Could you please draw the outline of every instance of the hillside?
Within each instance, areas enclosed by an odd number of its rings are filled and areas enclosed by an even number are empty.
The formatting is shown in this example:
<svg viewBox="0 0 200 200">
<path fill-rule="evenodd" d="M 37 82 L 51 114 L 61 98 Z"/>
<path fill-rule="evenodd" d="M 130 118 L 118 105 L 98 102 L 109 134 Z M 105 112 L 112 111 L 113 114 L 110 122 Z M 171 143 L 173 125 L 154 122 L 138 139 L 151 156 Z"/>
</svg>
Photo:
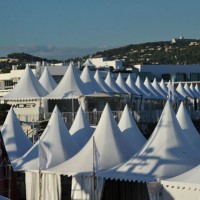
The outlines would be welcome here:
<svg viewBox="0 0 200 200">
<path fill-rule="evenodd" d="M 141 64 L 145 63 L 152 64 L 199 64 L 200 62 L 200 40 L 190 39 L 192 40 L 186 39 L 182 39 L 184 40 L 179 40 L 175 43 L 170 42 L 172 41 L 151 42 L 140 44 L 134 44 L 119 48 L 112 49 L 101 52 L 97 52 L 97 53 L 92 56 L 94 57 L 106 57 L 109 59 L 125 59 L 127 63 L 132 64 Z"/>
</svg>

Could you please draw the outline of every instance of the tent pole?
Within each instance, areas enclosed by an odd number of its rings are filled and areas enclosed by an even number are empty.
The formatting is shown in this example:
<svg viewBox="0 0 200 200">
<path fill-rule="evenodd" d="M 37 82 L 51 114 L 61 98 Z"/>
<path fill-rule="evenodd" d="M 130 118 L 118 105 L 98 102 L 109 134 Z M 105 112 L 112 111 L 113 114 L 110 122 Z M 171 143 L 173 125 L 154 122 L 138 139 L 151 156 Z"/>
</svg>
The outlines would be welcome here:
<svg viewBox="0 0 200 200">
<path fill-rule="evenodd" d="M 94 135 L 93 137 L 93 199 L 96 200 L 96 180 L 95 175 L 96 177 L 95 168 L 95 151 L 94 144 L 95 146 L 94 141 Z"/>
</svg>

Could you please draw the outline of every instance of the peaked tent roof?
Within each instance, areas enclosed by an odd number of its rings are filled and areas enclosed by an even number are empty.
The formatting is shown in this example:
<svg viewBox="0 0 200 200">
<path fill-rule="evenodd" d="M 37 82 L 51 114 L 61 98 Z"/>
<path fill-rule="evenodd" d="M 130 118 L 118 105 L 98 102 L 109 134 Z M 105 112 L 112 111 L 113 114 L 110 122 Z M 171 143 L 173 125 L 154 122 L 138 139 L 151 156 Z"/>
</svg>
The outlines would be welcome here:
<svg viewBox="0 0 200 200">
<path fill-rule="evenodd" d="M 146 77 L 144 83 L 144 84 L 149 90 L 154 97 L 158 99 L 165 99 L 165 97 L 160 94 L 159 94 L 158 90 L 157 92 L 156 90 L 152 85 L 149 80 L 148 77 Z"/>
<path fill-rule="evenodd" d="M 160 87 L 164 90 L 167 95 L 168 93 L 168 89 L 163 79 L 162 79 L 160 83 Z"/>
<path fill-rule="evenodd" d="M 28 65 L 25 69 L 23 74 L 20 80 L 19 81 L 9 93 L 3 97 L 1 98 L 4 99 L 38 99 L 48 94 L 48 93 L 39 82 L 35 75 L 33 73 L 29 66 Z"/>
<path fill-rule="evenodd" d="M 177 112 L 176 116 L 180 125 L 182 129 L 184 134 L 188 141 L 190 141 L 192 145 L 196 148 L 196 149 L 200 154 L 200 148 L 199 150 L 200 144 L 200 136 L 193 123 L 182 101 Z"/>
<path fill-rule="evenodd" d="M 52 167 L 61 163 L 65 161 L 77 153 L 79 148 L 69 133 L 66 127 L 63 119 L 60 112 L 57 107 L 56 105 L 49 121 L 47 126 L 44 131 L 41 137 L 40 136 L 40 141 L 47 147 L 48 151 L 52 154 L 52 158 L 47 161 L 50 162 L 49 167 Z M 39 163 L 38 148 L 39 141 L 37 141 L 30 150 L 19 159 L 16 162 L 14 166 L 14 170 L 16 171 L 27 170 L 38 170 Z"/>
<path fill-rule="evenodd" d="M 171 83 L 170 79 L 167 85 L 167 90 L 168 92 L 169 88 L 174 87 L 174 94 L 175 98 L 180 99 L 178 100 L 183 100 L 186 98 L 176 90 L 174 86 L 172 86 L 172 81 Z"/>
<path fill-rule="evenodd" d="M 197 98 L 200 97 L 200 93 L 196 90 L 194 85 L 195 84 L 191 83 L 190 88 L 193 93 L 194 93 Z"/>
<path fill-rule="evenodd" d="M 200 94 L 200 89 L 197 83 L 195 86 L 196 91 Z"/>
<path fill-rule="evenodd" d="M 104 92 L 109 93 L 114 93 L 114 91 L 106 84 L 104 80 L 100 77 L 99 72 L 97 69 L 94 76 L 94 78 L 99 85 L 102 89 Z"/>
<path fill-rule="evenodd" d="M 108 169 L 125 161 L 128 160 L 133 153 L 129 148 L 129 146 L 124 139 L 123 136 L 116 123 L 109 107 L 107 103 L 104 109 L 99 122 L 94 133 L 92 138 L 88 142 L 74 157 L 67 161 L 53 168 L 49 169 L 49 171 L 54 172 L 52 171 L 62 174 L 72 175 L 76 174 L 89 173 L 93 172 L 93 161 L 94 139 L 96 144 L 96 148 L 99 154 L 99 170 Z"/>
<path fill-rule="evenodd" d="M 120 88 L 125 92 L 123 93 L 131 94 L 135 94 L 132 90 L 126 83 L 123 79 L 121 73 L 119 73 L 117 78 L 116 81 L 116 82 Z"/>
<path fill-rule="evenodd" d="M 135 151 L 138 152 L 143 145 L 145 144 L 146 140 L 142 133 L 141 132 L 136 124 L 134 119 L 127 105 L 126 105 L 123 112 L 119 122 L 118 125 L 122 133 L 126 140 Z"/>
<path fill-rule="evenodd" d="M 85 66 L 83 70 L 80 77 L 84 84 L 85 84 L 86 88 L 90 88 L 88 89 L 93 93 L 99 93 L 103 92 L 103 91 L 94 78 L 91 74 L 88 66 Z"/>
<path fill-rule="evenodd" d="M 171 105 L 170 105 L 169 101 L 167 101 L 158 123 L 151 136 L 142 149 L 127 162 L 107 171 L 103 172 L 98 175 L 99 176 L 107 178 L 127 180 L 134 181 L 143 181 L 145 182 L 154 181 L 160 178 L 164 179 L 175 176 L 184 172 L 196 166 L 200 163 L 198 156 L 193 150 L 191 145 L 184 136 Z"/>
<path fill-rule="evenodd" d="M 94 129 L 90 127 L 89 123 L 84 112 L 80 106 L 77 112 L 76 116 L 71 127 L 69 131 L 72 136 L 72 137 L 76 142 L 79 145 L 80 149 L 86 144 L 92 135 L 94 131 Z"/>
<path fill-rule="evenodd" d="M 139 95 L 146 96 L 143 92 L 139 90 L 139 89 L 135 84 L 133 80 L 131 79 L 131 75 L 129 74 L 127 78 L 126 83 L 131 89 L 134 93 L 135 94 Z"/>
<path fill-rule="evenodd" d="M 79 98 L 77 97 L 84 95 L 89 94 L 92 92 L 88 90 L 83 83 L 78 74 L 75 70 L 76 70 L 72 63 L 71 62 L 65 74 L 62 79 L 57 86 L 49 95 L 45 96 L 45 98 L 49 99 L 53 99 L 72 98 Z"/>
<path fill-rule="evenodd" d="M 177 86 L 176 91 L 180 94 L 185 98 L 187 97 L 191 97 L 189 93 L 186 91 L 181 82 L 179 82 L 178 87 Z"/>
<path fill-rule="evenodd" d="M 57 85 L 56 81 L 54 80 L 47 67 L 46 66 L 43 72 L 41 77 L 40 77 L 39 81 L 41 84 L 46 90 L 49 93 L 55 89 Z"/>
<path fill-rule="evenodd" d="M 158 83 L 155 77 L 152 83 L 152 85 L 154 88 L 163 98 L 167 99 L 168 93 L 165 92 L 165 89 L 164 91 Z"/>
<path fill-rule="evenodd" d="M 139 76 L 138 74 L 135 84 L 139 89 L 141 92 L 142 90 L 143 95 L 144 94 L 146 95 L 142 97 L 146 98 L 144 97 L 149 98 L 154 98 L 154 97 L 149 90 L 144 84 Z"/>
<path fill-rule="evenodd" d="M 195 95 L 195 92 L 194 94 L 187 83 L 185 83 L 184 88 L 190 96 L 192 98 L 198 97 Z"/>
<path fill-rule="evenodd" d="M 125 93 L 124 92 L 118 85 L 115 81 L 111 74 L 110 70 L 107 74 L 105 81 L 106 84 L 115 92 L 121 94 Z"/>
<path fill-rule="evenodd" d="M 6 150 L 8 154 L 9 158 L 11 162 L 19 158 L 25 154 L 32 146 L 32 144 L 25 134 L 18 119 L 17 118 L 15 113 L 12 107 L 11 107 L 9 111 L 2 127 L 1 130 L 2 135 Z"/>
<path fill-rule="evenodd" d="M 82 66 L 86 66 L 90 67 L 91 66 L 96 66 L 90 61 L 92 60 L 88 59 L 82 64 Z"/>
</svg>

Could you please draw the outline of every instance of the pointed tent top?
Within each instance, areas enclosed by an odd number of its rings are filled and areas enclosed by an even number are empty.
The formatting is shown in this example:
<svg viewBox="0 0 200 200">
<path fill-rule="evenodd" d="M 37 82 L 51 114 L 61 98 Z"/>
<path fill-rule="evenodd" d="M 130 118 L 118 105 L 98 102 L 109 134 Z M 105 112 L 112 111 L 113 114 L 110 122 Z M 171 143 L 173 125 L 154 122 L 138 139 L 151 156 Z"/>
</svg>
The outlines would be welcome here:
<svg viewBox="0 0 200 200">
<path fill-rule="evenodd" d="M 142 90 L 143 95 L 144 93 L 146 97 L 149 98 L 154 98 L 149 90 L 144 84 L 141 79 L 139 75 L 138 75 L 136 80 L 135 85 L 138 87 L 141 92 Z"/>
<path fill-rule="evenodd" d="M 86 144 L 92 135 L 93 131 L 93 128 L 90 127 L 89 122 L 86 117 L 86 115 L 80 106 L 77 112 L 76 116 L 71 127 L 69 131 L 72 136 L 72 137 L 79 145 L 80 149 Z"/>
<path fill-rule="evenodd" d="M 181 103 L 176 116 L 180 125 L 182 129 L 184 134 L 188 141 L 190 141 L 192 145 L 196 147 L 197 151 L 200 153 L 199 147 L 200 145 L 200 136 L 193 123 L 182 101 Z"/>
<path fill-rule="evenodd" d="M 136 86 L 134 82 L 131 78 L 131 77 L 130 73 L 127 78 L 126 83 L 131 89 L 134 93 L 135 94 L 140 95 L 144 95 L 145 97 L 145 94 L 141 93 L 143 92 L 139 90 L 137 86 Z"/>
<path fill-rule="evenodd" d="M 125 93 L 124 92 L 117 84 L 112 76 L 110 70 L 107 74 L 105 81 L 106 84 L 115 92 L 121 94 Z"/>
<path fill-rule="evenodd" d="M 200 89 L 197 83 L 195 86 L 196 91 L 200 94 Z"/>
<path fill-rule="evenodd" d="M 165 91 L 165 89 L 164 91 L 158 83 L 155 77 L 152 84 L 152 85 L 154 88 L 163 98 L 167 99 L 168 92 L 167 94 Z"/>
<path fill-rule="evenodd" d="M 88 66 L 86 66 L 83 70 L 80 77 L 83 82 L 88 89 L 89 87 L 89 90 L 93 93 L 99 93 L 103 92 L 103 91 L 94 78 L 91 74 Z"/>
<path fill-rule="evenodd" d="M 54 99 L 71 98 L 78 98 L 79 96 L 86 95 L 91 93 L 85 86 L 80 78 L 78 73 L 74 70 L 76 70 L 72 63 L 71 62 L 65 74 L 60 82 L 57 86 L 49 95 L 45 96 L 45 98 L 50 99 Z"/>
<path fill-rule="evenodd" d="M 57 171 L 58 173 L 70 175 L 77 174 L 92 172 L 93 170 L 93 142 L 94 137 L 96 145 L 100 158 L 100 163 L 99 170 L 108 169 L 125 161 L 130 158 L 131 155 L 134 154 L 129 148 L 129 144 L 124 140 L 123 136 L 116 123 L 113 116 L 108 104 L 106 104 L 101 116 L 100 120 L 94 133 L 93 136 L 87 143 L 74 157 L 58 166 L 48 170 L 51 171 Z"/>
<path fill-rule="evenodd" d="M 39 82 L 35 75 L 33 73 L 29 66 L 26 66 L 26 67 L 22 76 L 20 80 L 19 81 L 9 93 L 3 97 L 1 98 L 6 99 L 38 99 L 48 94 L 48 93 Z"/>
<path fill-rule="evenodd" d="M 11 107 L 8 113 L 3 125 L 1 129 L 1 133 L 3 138 L 4 144 L 10 160 L 11 162 L 16 159 L 17 159 L 27 152 L 32 146 L 32 144 L 25 134 L 17 117 L 12 107 Z"/>
<path fill-rule="evenodd" d="M 158 123 L 151 136 L 141 150 L 128 161 L 121 165 L 100 174 L 98 176 L 107 178 L 127 180 L 133 181 L 141 181 L 145 182 L 154 181 L 158 178 L 162 178 L 163 179 L 172 177 L 182 173 L 194 167 L 200 163 L 198 156 L 191 145 L 184 136 L 180 126 L 177 120 L 174 112 L 168 100 L 164 108 Z"/>
<path fill-rule="evenodd" d="M 123 135 L 132 148 L 133 148 L 137 153 L 142 146 L 143 146 L 146 141 L 145 137 L 143 135 L 136 124 L 136 123 L 127 105 L 126 105 L 123 112 L 119 122 L 118 125 L 123 134 Z"/>
<path fill-rule="evenodd" d="M 180 100 L 184 100 L 186 98 L 182 95 L 174 88 L 174 96 Z M 170 88 L 172 87 L 172 83 L 170 79 L 167 85 L 167 92 L 169 89 Z"/>
<path fill-rule="evenodd" d="M 164 90 L 167 95 L 168 93 L 168 89 L 163 79 L 162 79 L 160 83 L 160 87 Z"/>
<path fill-rule="evenodd" d="M 125 92 L 123 93 L 134 94 L 134 92 L 132 90 L 126 83 L 123 79 L 121 73 L 119 73 L 117 78 L 116 81 L 116 82 L 120 88 Z"/>
<path fill-rule="evenodd" d="M 57 85 L 57 84 L 50 73 L 47 67 L 45 67 L 41 77 L 40 77 L 39 81 L 44 88 L 49 92 L 53 91 Z"/>
<path fill-rule="evenodd" d="M 184 97 L 184 98 L 189 97 L 190 97 L 190 93 L 189 95 L 188 93 L 184 88 L 181 82 L 179 82 L 178 87 L 177 86 L 176 91 Z"/>
<path fill-rule="evenodd" d="M 70 158 L 77 153 L 79 148 L 69 133 L 66 127 L 65 123 L 57 106 L 55 106 L 50 119 L 41 137 L 40 136 L 40 141 L 43 142 L 48 149 L 51 153 L 52 154 L 52 158 L 50 162 L 49 167 L 52 167 L 57 165 L 65 161 Z M 14 166 L 14 170 L 16 171 L 23 170 L 38 170 L 39 159 L 38 158 L 38 145 L 39 141 L 37 141 L 30 150 L 19 159 L 17 161 Z"/>
<path fill-rule="evenodd" d="M 92 60 L 88 59 L 82 64 L 82 66 L 86 66 L 91 67 L 96 66 L 90 61 Z"/>
<path fill-rule="evenodd" d="M 191 90 L 188 84 L 186 83 L 185 82 L 184 88 L 190 96 L 191 98 L 195 98 L 196 96 Z"/>
<path fill-rule="evenodd" d="M 104 92 L 109 93 L 114 93 L 114 91 L 106 84 L 104 80 L 100 77 L 99 72 L 97 69 L 94 76 L 94 78 L 97 82 Z"/>
<path fill-rule="evenodd" d="M 194 93 L 197 98 L 200 97 L 200 95 L 196 89 L 195 88 L 193 83 L 191 83 L 190 88 L 193 93 Z"/>
<path fill-rule="evenodd" d="M 144 84 L 149 90 L 154 97 L 158 99 L 163 99 L 164 97 L 159 94 L 159 92 L 155 90 L 155 89 L 150 82 L 148 78 L 149 77 L 146 77 L 144 83 Z"/>
</svg>

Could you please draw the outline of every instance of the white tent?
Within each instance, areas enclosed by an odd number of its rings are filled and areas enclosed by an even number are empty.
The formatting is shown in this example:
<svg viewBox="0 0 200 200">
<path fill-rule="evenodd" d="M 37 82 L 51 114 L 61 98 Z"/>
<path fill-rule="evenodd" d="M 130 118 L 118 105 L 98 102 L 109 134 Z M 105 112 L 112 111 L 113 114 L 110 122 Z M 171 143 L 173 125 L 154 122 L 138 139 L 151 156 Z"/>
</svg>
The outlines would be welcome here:
<svg viewBox="0 0 200 200">
<path fill-rule="evenodd" d="M 70 98 L 74 98 L 91 93 L 85 86 L 81 80 L 78 73 L 72 63 L 71 62 L 65 74 L 62 79 L 57 86 L 49 95 L 45 96 L 45 98 L 50 99 L 55 99 Z"/>
<path fill-rule="evenodd" d="M 141 181 L 145 182 L 154 181 L 161 178 L 166 179 L 175 176 L 184 172 L 198 165 L 200 161 L 198 157 L 189 143 L 184 136 L 180 126 L 177 120 L 174 112 L 168 100 L 167 102 L 158 123 L 151 136 L 141 150 L 128 161 L 114 168 L 101 173 L 97 176 L 107 178 L 134 181 Z"/>
<path fill-rule="evenodd" d="M 168 93 L 168 89 L 163 79 L 162 79 L 160 83 L 160 88 L 161 86 L 162 90 L 164 90 L 167 95 Z"/>
<path fill-rule="evenodd" d="M 191 83 L 190 88 L 193 93 L 194 93 L 197 98 L 199 98 L 200 97 L 200 93 L 196 90 L 194 85 L 195 84 Z"/>
<path fill-rule="evenodd" d="M 87 88 L 93 93 L 99 93 L 103 92 L 103 91 L 94 78 L 91 74 L 88 66 L 85 66 L 83 70 L 80 77 L 84 84 L 85 84 L 86 88 Z"/>
<path fill-rule="evenodd" d="M 196 91 L 200 94 L 200 89 L 197 83 L 195 86 Z"/>
<path fill-rule="evenodd" d="M 92 60 L 88 59 L 81 65 L 83 66 L 94 67 L 95 65 L 90 61 Z"/>
<path fill-rule="evenodd" d="M 52 167 L 61 163 L 65 161 L 77 153 L 78 149 L 79 149 L 78 146 L 73 139 L 69 133 L 66 127 L 60 112 L 57 107 L 56 105 L 54 109 L 54 110 L 48 123 L 48 124 L 39 140 L 37 141 L 29 151 L 16 161 L 14 168 L 15 171 L 39 170 L 39 154 L 38 150 L 39 142 L 42 142 L 45 146 L 47 150 L 47 154 L 50 156 L 47 158 L 49 165 L 45 167 Z"/>
<path fill-rule="evenodd" d="M 99 85 L 105 93 L 114 93 L 114 91 L 106 84 L 104 80 L 100 77 L 99 72 L 97 69 L 94 76 L 94 78 Z"/>
<path fill-rule="evenodd" d="M 170 88 L 173 89 L 174 95 L 174 97 L 175 99 L 184 100 L 186 97 L 179 93 L 175 88 L 172 82 L 171 83 L 170 79 L 167 85 L 167 86 L 168 96 L 169 94 Z"/>
<path fill-rule="evenodd" d="M 116 81 L 116 82 L 120 88 L 124 91 L 124 93 L 130 94 L 134 94 L 134 92 L 132 90 L 126 83 L 123 79 L 121 73 L 119 73 L 117 78 Z"/>
<path fill-rule="evenodd" d="M 1 98 L 4 99 L 9 100 L 33 99 L 38 99 L 48 94 L 48 93 L 39 82 L 35 75 L 33 73 L 29 66 L 27 66 L 20 80 L 19 81 L 9 93 L 3 97 Z"/>
<path fill-rule="evenodd" d="M 200 165 L 199 165 L 194 168 L 184 173 L 172 178 L 166 180 L 162 180 L 161 183 L 163 187 L 162 194 L 163 199 L 166 200 L 186 200 L 190 199 L 195 200 L 199 200 L 200 194 L 199 195 L 200 187 Z"/>
<path fill-rule="evenodd" d="M 192 98 L 190 94 L 185 90 L 181 82 L 179 82 L 178 87 L 176 89 L 177 92 L 185 98 L 187 97 L 191 97 Z"/>
<path fill-rule="evenodd" d="M 88 120 L 86 117 L 86 115 L 80 106 L 77 112 L 76 116 L 71 127 L 69 131 L 72 136 L 72 137 L 76 142 L 79 145 L 80 149 L 86 144 L 91 137 L 93 132 L 94 132 L 94 129 L 90 127 Z"/>
<path fill-rule="evenodd" d="M 95 138 L 96 147 L 99 154 L 99 163 L 98 170 L 108 169 L 125 161 L 128 160 L 133 153 L 129 147 L 129 144 L 125 140 L 115 121 L 111 111 L 107 103 L 104 109 L 99 122 L 93 134 L 93 136 L 83 148 L 73 157 L 67 161 L 55 167 L 48 170 L 48 171 L 66 175 L 73 175 L 85 173 L 93 173 L 93 160 L 94 140 Z"/>
<path fill-rule="evenodd" d="M 144 84 L 155 98 L 158 99 L 165 99 L 165 97 L 160 94 L 159 93 L 152 85 L 149 80 L 148 77 L 146 77 L 144 83 Z"/>
<path fill-rule="evenodd" d="M 154 88 L 163 98 L 167 99 L 168 93 L 165 92 L 165 89 L 164 91 L 158 83 L 155 77 L 152 83 L 152 85 Z"/>
<path fill-rule="evenodd" d="M 197 97 L 195 93 L 193 93 L 188 84 L 189 83 L 185 83 L 184 88 L 190 96 L 192 98 L 193 98 Z"/>
<path fill-rule="evenodd" d="M 184 134 L 188 141 L 190 141 L 192 145 L 193 146 L 195 147 L 198 153 L 200 153 L 200 136 L 193 123 L 183 103 L 183 101 L 180 105 L 177 113 L 176 116 L 180 125 L 182 129 Z"/>
<path fill-rule="evenodd" d="M 42 75 L 39 80 L 39 81 L 41 84 L 46 90 L 46 92 L 47 90 L 49 94 L 51 92 L 56 88 L 57 84 L 56 82 L 50 73 L 47 67 L 46 66 L 42 74 Z"/>
<path fill-rule="evenodd" d="M 126 105 L 123 112 L 119 122 L 118 125 L 121 131 L 127 142 L 128 143 L 129 143 L 131 148 L 132 148 L 137 152 L 139 151 L 141 147 L 145 144 L 146 140 L 142 133 L 141 132 L 136 124 L 134 119 L 127 105 Z"/>
<path fill-rule="evenodd" d="M 151 99 L 149 98 L 154 98 L 154 97 L 148 89 L 144 84 L 138 74 L 135 84 L 139 89 L 141 92 L 142 90 L 143 95 L 144 94 L 146 95 L 142 97 L 146 98 L 144 97 Z"/>
<path fill-rule="evenodd" d="M 8 113 L 4 123 L 1 129 L 1 131 L 5 147 L 8 154 L 9 158 L 11 162 L 19 158 L 25 154 L 32 146 L 32 144 L 25 134 L 18 119 L 17 118 L 15 113 L 12 107 L 11 107 Z"/>
<path fill-rule="evenodd" d="M 126 83 L 131 89 L 134 93 L 135 94 L 143 96 L 143 98 L 147 97 L 146 94 L 139 90 L 139 89 L 135 84 L 133 80 L 131 79 L 131 75 L 129 74 L 127 78 Z"/>
<path fill-rule="evenodd" d="M 110 70 L 107 74 L 105 81 L 106 84 L 116 93 L 123 94 L 124 92 L 118 85 L 115 81 L 110 72 Z"/>
</svg>

